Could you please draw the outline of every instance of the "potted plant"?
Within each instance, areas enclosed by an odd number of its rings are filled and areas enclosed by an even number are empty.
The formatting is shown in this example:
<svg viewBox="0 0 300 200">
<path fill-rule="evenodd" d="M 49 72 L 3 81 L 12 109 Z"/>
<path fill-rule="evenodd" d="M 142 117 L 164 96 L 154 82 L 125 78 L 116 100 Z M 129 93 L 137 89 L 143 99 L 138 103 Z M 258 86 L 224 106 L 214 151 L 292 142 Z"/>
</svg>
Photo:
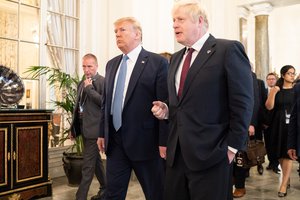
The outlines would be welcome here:
<svg viewBox="0 0 300 200">
<path fill-rule="evenodd" d="M 61 95 L 61 99 L 52 101 L 56 108 L 60 109 L 65 117 L 63 121 L 68 124 L 63 128 L 63 137 L 59 140 L 62 145 L 69 137 L 70 127 L 72 119 L 72 113 L 75 105 L 77 93 L 77 86 L 80 80 L 79 75 L 72 76 L 64 72 L 59 68 L 54 68 L 47 66 L 32 66 L 26 71 L 32 79 L 38 78 L 41 76 L 46 76 L 47 81 L 49 82 L 49 86 L 53 87 L 59 91 Z M 63 159 L 64 170 L 68 179 L 69 186 L 78 186 L 81 180 L 81 171 L 83 160 L 82 151 L 83 153 L 83 140 L 81 134 L 80 136 L 76 137 L 73 144 L 63 154 Z"/>
</svg>

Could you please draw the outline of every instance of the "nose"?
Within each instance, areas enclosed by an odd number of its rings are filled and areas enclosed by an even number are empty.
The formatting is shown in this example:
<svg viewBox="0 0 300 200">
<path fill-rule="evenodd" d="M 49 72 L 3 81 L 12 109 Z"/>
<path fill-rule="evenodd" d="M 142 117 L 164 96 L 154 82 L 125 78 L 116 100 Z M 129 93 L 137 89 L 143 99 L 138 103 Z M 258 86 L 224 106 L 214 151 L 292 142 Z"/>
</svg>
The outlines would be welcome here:
<svg viewBox="0 0 300 200">
<path fill-rule="evenodd" d="M 118 37 L 120 36 L 120 31 L 118 29 L 115 33 L 115 36 Z"/>
<path fill-rule="evenodd" d="M 174 28 L 178 27 L 178 22 L 175 18 L 173 21 L 173 28 L 176 29 Z"/>
</svg>

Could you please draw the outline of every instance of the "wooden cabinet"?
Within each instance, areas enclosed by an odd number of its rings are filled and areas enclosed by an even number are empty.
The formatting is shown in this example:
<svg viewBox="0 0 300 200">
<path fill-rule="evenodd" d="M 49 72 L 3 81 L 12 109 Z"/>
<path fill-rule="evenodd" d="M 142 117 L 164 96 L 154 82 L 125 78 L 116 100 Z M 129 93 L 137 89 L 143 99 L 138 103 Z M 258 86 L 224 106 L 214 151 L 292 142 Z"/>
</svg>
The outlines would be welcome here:
<svg viewBox="0 0 300 200">
<path fill-rule="evenodd" d="M 39 197 L 51 196 L 52 192 L 51 181 L 48 175 L 48 125 L 51 119 L 51 110 L 0 110 L 0 192 L 0 199 L 6 199 L 13 194 L 20 195 L 21 199 L 35 199 Z"/>
</svg>

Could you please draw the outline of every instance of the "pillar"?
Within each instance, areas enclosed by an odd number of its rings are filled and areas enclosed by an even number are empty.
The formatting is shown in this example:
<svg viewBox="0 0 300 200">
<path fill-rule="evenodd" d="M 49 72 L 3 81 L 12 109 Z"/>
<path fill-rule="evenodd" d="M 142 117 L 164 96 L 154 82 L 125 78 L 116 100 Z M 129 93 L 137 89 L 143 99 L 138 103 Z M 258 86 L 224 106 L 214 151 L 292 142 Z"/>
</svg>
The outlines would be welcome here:
<svg viewBox="0 0 300 200">
<path fill-rule="evenodd" d="M 272 5 L 269 3 L 263 3 L 259 4 L 255 4 L 251 7 L 251 11 L 254 13 L 255 17 L 255 70 L 257 77 L 263 80 L 265 79 L 266 75 L 270 72 L 269 59 L 269 46 L 268 25 L 268 18 L 269 14 L 272 9 Z"/>
</svg>

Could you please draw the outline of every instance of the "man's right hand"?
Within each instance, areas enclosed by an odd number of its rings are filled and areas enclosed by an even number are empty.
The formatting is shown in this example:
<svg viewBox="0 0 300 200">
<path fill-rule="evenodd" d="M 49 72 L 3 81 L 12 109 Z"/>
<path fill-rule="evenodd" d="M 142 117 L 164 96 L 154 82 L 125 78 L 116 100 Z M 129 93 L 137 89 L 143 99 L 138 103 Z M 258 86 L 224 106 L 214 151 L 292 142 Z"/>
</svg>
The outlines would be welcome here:
<svg viewBox="0 0 300 200">
<path fill-rule="evenodd" d="M 101 153 L 105 153 L 105 139 L 103 138 L 98 137 L 97 142 L 98 148 Z"/>
<path fill-rule="evenodd" d="M 168 108 L 165 103 L 164 103 L 160 101 L 154 101 L 153 104 L 153 106 L 151 110 L 153 114 L 156 118 L 161 120 L 169 118 L 168 117 Z"/>
<path fill-rule="evenodd" d="M 293 160 L 297 160 L 298 158 L 296 154 L 296 150 L 294 149 L 289 149 L 287 153 L 288 153 L 289 157 Z"/>
</svg>

